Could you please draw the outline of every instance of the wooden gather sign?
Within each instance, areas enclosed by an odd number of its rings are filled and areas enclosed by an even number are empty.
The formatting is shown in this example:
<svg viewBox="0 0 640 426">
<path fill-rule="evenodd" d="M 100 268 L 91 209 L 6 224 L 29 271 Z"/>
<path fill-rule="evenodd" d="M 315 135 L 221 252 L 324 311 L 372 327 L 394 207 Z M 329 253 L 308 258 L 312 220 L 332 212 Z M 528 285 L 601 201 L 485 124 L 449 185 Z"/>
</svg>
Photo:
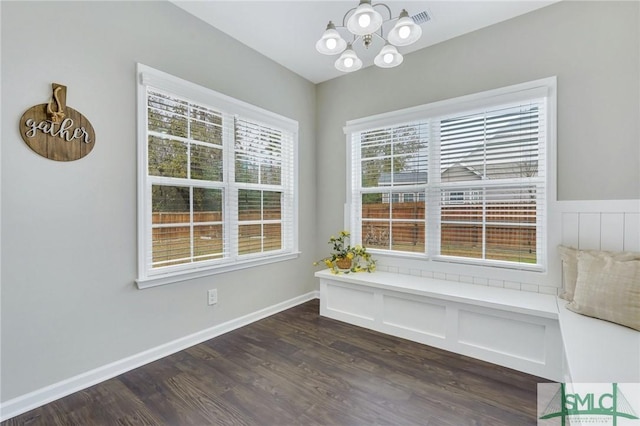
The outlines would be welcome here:
<svg viewBox="0 0 640 426">
<path fill-rule="evenodd" d="M 20 132 L 23 139 L 30 148 L 40 155 L 49 159 L 59 161 L 73 161 L 84 157 L 95 147 L 95 133 L 90 121 L 79 112 L 65 105 L 67 87 L 53 82 L 52 86 L 53 90 L 52 98 L 49 103 L 36 105 L 27 110 L 20 119 Z"/>
</svg>

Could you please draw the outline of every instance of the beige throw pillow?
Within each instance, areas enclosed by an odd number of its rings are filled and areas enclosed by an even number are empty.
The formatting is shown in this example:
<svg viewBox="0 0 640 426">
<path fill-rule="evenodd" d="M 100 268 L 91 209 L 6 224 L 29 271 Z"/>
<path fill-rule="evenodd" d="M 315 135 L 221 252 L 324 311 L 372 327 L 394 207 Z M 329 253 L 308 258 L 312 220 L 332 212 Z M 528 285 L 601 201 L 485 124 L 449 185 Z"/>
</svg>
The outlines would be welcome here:
<svg viewBox="0 0 640 426">
<path fill-rule="evenodd" d="M 573 300 L 566 307 L 574 312 L 620 324 L 640 331 L 640 261 L 631 254 L 622 258 L 618 256 L 601 252 L 594 253 L 581 250 L 577 255 L 577 278 Z"/>
<path fill-rule="evenodd" d="M 577 281 L 578 271 L 578 254 L 582 252 L 586 252 L 598 257 L 607 256 L 612 256 L 617 260 L 640 260 L 640 253 L 625 251 L 627 252 L 618 252 L 591 250 L 579 250 L 572 247 L 559 245 L 558 249 L 562 263 L 562 278 L 564 291 L 559 297 L 571 302 L 573 299 Z"/>
<path fill-rule="evenodd" d="M 560 245 L 558 248 L 562 262 L 562 276 L 564 291 L 559 297 L 571 302 L 573 299 L 574 292 L 577 279 L 577 258 L 578 250 L 574 248 Z"/>
</svg>

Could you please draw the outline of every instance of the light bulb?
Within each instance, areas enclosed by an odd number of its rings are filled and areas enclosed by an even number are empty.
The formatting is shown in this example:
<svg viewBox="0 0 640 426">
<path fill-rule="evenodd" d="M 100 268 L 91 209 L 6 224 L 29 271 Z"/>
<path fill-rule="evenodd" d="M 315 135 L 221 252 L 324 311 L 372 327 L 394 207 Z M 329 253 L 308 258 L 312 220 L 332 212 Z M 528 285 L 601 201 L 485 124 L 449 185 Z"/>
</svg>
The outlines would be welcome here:
<svg viewBox="0 0 640 426">
<path fill-rule="evenodd" d="M 410 27 L 405 25 L 405 26 L 400 27 L 398 31 L 398 34 L 401 39 L 407 39 L 411 33 L 411 31 Z"/>
<path fill-rule="evenodd" d="M 337 69 L 343 72 L 351 72 L 356 71 L 362 67 L 362 62 L 353 50 L 351 44 L 347 44 L 347 48 L 337 60 L 334 64 Z"/>
<path fill-rule="evenodd" d="M 397 50 L 393 45 L 386 44 L 374 59 L 374 64 L 382 68 L 391 68 L 400 65 L 403 61 L 403 57 Z"/>
<path fill-rule="evenodd" d="M 398 21 L 388 34 L 387 41 L 394 46 L 407 46 L 417 41 L 422 36 L 422 30 L 409 15 L 407 11 L 403 9 L 399 16 Z"/>
<path fill-rule="evenodd" d="M 371 17 L 368 15 L 370 14 L 363 13 L 365 14 L 361 14 L 358 18 L 358 24 L 361 26 L 359 27 L 365 28 L 369 26 L 371 22 Z"/>
<path fill-rule="evenodd" d="M 328 55 L 332 55 L 341 53 L 346 47 L 347 43 L 340 35 L 335 28 L 335 25 L 330 21 L 326 29 L 321 38 L 317 41 L 315 46 L 317 51 L 323 54 Z"/>
<path fill-rule="evenodd" d="M 372 7 L 371 0 L 360 0 L 359 6 L 354 10 L 349 11 L 350 15 L 346 23 L 347 30 L 357 36 L 363 36 L 371 34 L 377 31 L 382 26 L 383 18 L 381 14 Z"/>
</svg>

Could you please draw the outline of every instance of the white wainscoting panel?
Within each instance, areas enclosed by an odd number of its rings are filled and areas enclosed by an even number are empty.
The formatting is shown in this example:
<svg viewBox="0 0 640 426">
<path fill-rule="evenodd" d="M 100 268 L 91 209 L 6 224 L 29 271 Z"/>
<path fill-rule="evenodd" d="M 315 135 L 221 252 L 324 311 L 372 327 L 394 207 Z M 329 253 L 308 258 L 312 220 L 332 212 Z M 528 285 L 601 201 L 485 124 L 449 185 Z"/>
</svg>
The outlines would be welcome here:
<svg viewBox="0 0 640 426">
<path fill-rule="evenodd" d="M 640 251 L 640 200 L 607 200 L 605 201 L 573 201 L 559 202 L 558 206 L 561 212 L 562 244 L 581 249 L 588 249 L 618 251 Z"/>
<path fill-rule="evenodd" d="M 433 301 L 415 300 L 397 295 L 383 294 L 383 302 L 382 323 L 387 326 L 441 339 L 446 337 L 446 306 Z"/>
<path fill-rule="evenodd" d="M 640 252 L 640 213 L 626 213 L 625 216 L 624 232 L 626 237 L 624 243 L 624 250 L 632 251 L 636 251 Z"/>
<path fill-rule="evenodd" d="M 625 237 L 624 239 L 625 217 L 625 213 L 610 213 L 612 214 L 601 215 L 599 224 L 601 229 L 600 236 L 600 248 L 603 250 L 616 251 L 624 249 Z"/>
<path fill-rule="evenodd" d="M 374 294 L 370 291 L 342 286 L 336 286 L 331 293 L 327 293 L 326 304 L 327 309 L 347 315 L 351 317 L 367 321 L 373 321 L 375 317 L 374 302 Z"/>
<path fill-rule="evenodd" d="M 458 324 L 459 333 L 458 340 L 461 344 L 471 346 L 541 364 L 545 362 L 544 344 L 545 334 L 545 325 L 536 323 L 529 317 L 525 322 L 510 317 L 506 322 L 504 316 L 499 316 L 494 312 L 476 312 L 469 310 L 460 310 Z M 522 336 L 528 336 L 524 340 Z"/>
</svg>

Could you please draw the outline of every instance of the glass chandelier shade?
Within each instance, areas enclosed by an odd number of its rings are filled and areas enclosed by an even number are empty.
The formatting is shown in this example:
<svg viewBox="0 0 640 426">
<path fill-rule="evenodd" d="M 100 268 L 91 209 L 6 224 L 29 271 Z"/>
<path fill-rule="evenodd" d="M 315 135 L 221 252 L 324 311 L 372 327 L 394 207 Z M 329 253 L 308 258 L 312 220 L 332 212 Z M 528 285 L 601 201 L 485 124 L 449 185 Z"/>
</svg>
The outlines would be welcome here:
<svg viewBox="0 0 640 426">
<path fill-rule="evenodd" d="M 376 40 L 381 39 L 384 44 L 381 50 L 374 58 L 374 64 L 382 68 L 390 68 L 400 65 L 403 61 L 403 56 L 396 47 L 407 46 L 417 41 L 422 36 L 422 29 L 407 12 L 404 8 L 397 18 L 393 18 L 391 10 L 386 4 L 382 3 L 371 4 L 371 0 L 360 0 L 359 5 L 345 13 L 341 27 L 337 27 L 330 21 L 321 37 L 316 43 L 316 48 L 321 54 L 330 55 L 342 54 L 334 63 L 337 69 L 343 72 L 352 72 L 360 69 L 364 65 L 352 47 L 359 40 L 366 49 L 376 45 Z M 347 29 L 354 39 L 349 43 L 344 39 L 338 30 L 343 31 Z M 385 20 L 375 7 L 385 7 L 390 17 Z M 391 26 L 395 20 L 395 24 L 389 32 L 387 38 L 384 37 L 385 25 Z"/>
<path fill-rule="evenodd" d="M 374 60 L 375 65 L 382 68 L 391 68 L 400 65 L 403 61 L 403 56 L 398 52 L 396 47 L 389 44 L 386 44 L 377 55 Z"/>
<path fill-rule="evenodd" d="M 321 38 L 317 41 L 316 45 L 316 49 L 321 53 L 327 55 L 331 55 L 338 54 L 345 50 L 347 43 L 341 36 L 335 28 L 335 25 L 330 21 L 326 29 Z"/>
<path fill-rule="evenodd" d="M 359 5 L 347 21 L 347 29 L 353 34 L 360 36 L 371 34 L 377 31 L 382 26 L 383 20 L 382 15 L 373 8 L 370 0 L 361 0 Z"/>
<path fill-rule="evenodd" d="M 406 46 L 414 43 L 422 36 L 422 28 L 414 22 L 412 18 L 410 18 L 407 11 L 403 9 L 396 24 L 388 34 L 388 42 L 396 46 Z"/>
<path fill-rule="evenodd" d="M 351 72 L 359 70 L 363 65 L 362 61 L 356 54 L 353 50 L 351 44 L 348 44 L 346 49 L 339 58 L 335 61 L 335 67 L 339 70 L 345 72 Z"/>
</svg>

